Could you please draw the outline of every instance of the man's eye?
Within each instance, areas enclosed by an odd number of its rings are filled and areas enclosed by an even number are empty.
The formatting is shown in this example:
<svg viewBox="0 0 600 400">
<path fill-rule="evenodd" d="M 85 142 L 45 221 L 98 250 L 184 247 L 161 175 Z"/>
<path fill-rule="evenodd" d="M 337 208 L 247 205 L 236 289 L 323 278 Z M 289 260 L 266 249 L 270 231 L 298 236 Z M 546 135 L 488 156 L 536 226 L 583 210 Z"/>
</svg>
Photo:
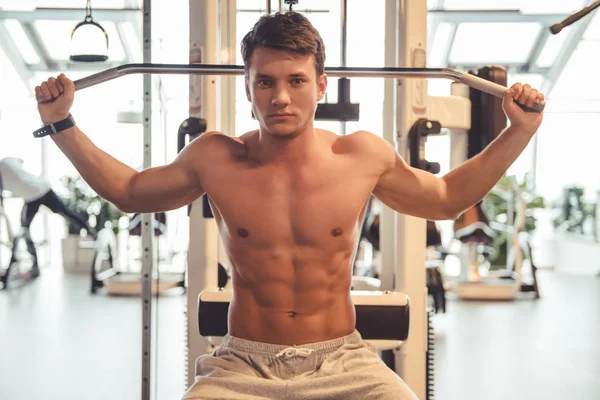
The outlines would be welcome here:
<svg viewBox="0 0 600 400">
<path fill-rule="evenodd" d="M 291 80 L 291 83 L 295 85 L 298 85 L 303 83 L 304 81 L 303 79 L 299 78 L 295 78 Z"/>
<path fill-rule="evenodd" d="M 268 80 L 259 80 L 258 82 L 258 86 L 261 87 L 268 87 L 270 85 L 270 81 Z"/>
</svg>

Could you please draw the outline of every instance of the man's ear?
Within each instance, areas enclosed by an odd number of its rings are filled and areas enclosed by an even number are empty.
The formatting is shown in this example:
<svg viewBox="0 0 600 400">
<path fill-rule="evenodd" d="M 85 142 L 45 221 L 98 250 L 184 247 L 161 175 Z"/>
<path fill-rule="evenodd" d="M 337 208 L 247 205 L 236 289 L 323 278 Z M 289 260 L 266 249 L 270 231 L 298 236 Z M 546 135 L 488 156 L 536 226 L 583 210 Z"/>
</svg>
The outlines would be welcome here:
<svg viewBox="0 0 600 400">
<path fill-rule="evenodd" d="M 324 98 L 326 91 L 328 82 L 327 77 L 327 76 L 324 72 L 318 79 L 318 101 L 322 100 Z"/>
<path fill-rule="evenodd" d="M 245 81 L 245 91 L 246 93 L 247 99 L 250 103 L 252 101 L 251 96 L 249 85 L 249 79 L 247 75 L 246 74 Z"/>
</svg>

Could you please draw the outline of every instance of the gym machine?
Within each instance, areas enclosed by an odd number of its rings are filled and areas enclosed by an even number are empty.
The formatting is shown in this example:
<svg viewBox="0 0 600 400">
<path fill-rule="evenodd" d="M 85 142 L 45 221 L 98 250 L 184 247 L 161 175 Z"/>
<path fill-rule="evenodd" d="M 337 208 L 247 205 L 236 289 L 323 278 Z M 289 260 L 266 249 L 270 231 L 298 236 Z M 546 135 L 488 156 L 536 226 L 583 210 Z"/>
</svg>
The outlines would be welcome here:
<svg viewBox="0 0 600 400">
<path fill-rule="evenodd" d="M 108 295 L 139 296 L 141 292 L 140 272 L 135 272 L 118 262 L 117 239 L 111 227 L 105 227 L 98 232 L 98 238 L 89 244 L 93 249 L 92 261 L 90 267 L 90 293 L 95 294 L 101 290 Z M 153 274 L 153 293 L 163 293 L 175 288 L 185 288 L 185 273 L 175 272 L 160 272 L 156 270 Z M 166 233 L 166 215 L 164 212 L 154 214 L 153 224 L 154 236 L 156 240 L 156 247 L 154 255 L 156 262 L 160 259 L 158 238 Z M 129 236 L 142 236 L 142 214 L 134 214 L 129 223 L 128 232 Z"/>
<path fill-rule="evenodd" d="M 385 138 L 407 159 L 411 158 L 407 134 L 416 122 L 424 118 L 438 122 L 441 126 L 453 130 L 454 145 L 466 147 L 466 133 L 470 126 L 470 101 L 462 95 L 469 89 L 463 84 L 453 85 L 453 96 L 445 98 L 428 97 L 426 78 L 448 78 L 501 97 L 506 88 L 471 75 L 445 69 L 436 70 L 426 69 L 426 28 L 427 8 L 425 2 L 407 1 L 402 11 L 395 1 L 388 1 L 386 13 L 388 17 L 386 53 L 391 64 L 402 68 L 325 68 L 328 76 L 357 77 L 389 77 L 401 79 L 388 80 L 387 92 L 392 94 L 391 104 L 398 104 L 389 113 L 395 113 L 395 117 L 387 118 L 395 124 L 384 132 Z M 425 258 L 425 221 L 384 209 L 381 228 L 382 268 L 381 291 L 370 301 L 392 308 L 403 305 L 388 303 L 386 292 L 399 294 L 403 291 L 410 300 L 410 311 L 404 307 L 406 317 L 412 329 L 408 338 L 403 338 L 399 330 L 388 330 L 385 325 L 392 327 L 387 316 L 378 327 L 381 335 L 385 335 L 386 343 L 377 343 L 378 338 L 361 331 L 364 337 L 381 350 L 394 349 L 392 362 L 388 362 L 416 393 L 419 398 L 433 398 L 431 355 L 426 353 L 431 340 L 431 327 L 426 313 Z M 190 245 L 188 280 L 188 385 L 194 381 L 195 358 L 217 346 L 220 338 L 226 331 L 225 319 L 231 294 L 230 290 L 219 290 L 217 283 L 217 270 L 220 263 L 228 263 L 221 253 L 214 221 L 202 217 L 202 203 L 192 205 L 190 229 Z M 203 51 L 202 63 L 214 63 L 220 50 L 214 48 L 220 30 L 212 24 L 217 20 L 216 9 L 207 4 L 191 8 L 190 18 L 195 21 L 195 15 L 204 17 L 207 23 L 195 25 L 201 30 L 190 38 L 194 46 L 215 51 Z M 212 107 L 217 98 L 213 80 L 205 79 L 198 90 L 198 81 L 191 81 L 190 93 L 202 93 L 203 104 Z M 243 67 L 225 66 L 211 71 L 212 66 L 193 65 L 197 69 L 204 68 L 206 73 L 243 74 Z M 209 109 L 202 115 L 209 124 L 208 130 L 215 129 L 217 120 L 216 110 Z M 363 305 L 357 292 L 352 293 L 358 311 Z M 200 104 L 190 104 L 190 109 L 201 110 Z M 403 43 L 395 44 L 396 36 L 403 39 Z M 236 49 L 238 43 L 228 43 Z M 198 326 L 202 335 L 197 335 Z M 199 307 L 195 309 L 197 298 Z"/>
<path fill-rule="evenodd" d="M 386 109 L 384 136 L 405 159 L 410 159 L 408 134 L 415 122 L 423 118 L 439 122 L 441 126 L 451 130 L 452 148 L 466 148 L 466 132 L 470 126 L 470 100 L 461 94 L 471 87 L 501 98 L 507 87 L 452 69 L 426 69 L 426 31 L 427 3 L 417 0 L 402 1 L 388 0 L 386 5 L 386 64 L 396 66 L 380 68 L 338 67 L 326 68 L 326 72 L 331 77 L 388 78 L 385 91 Z M 382 318 L 375 331 L 365 328 L 360 332 L 380 349 L 393 349 L 391 365 L 420 399 L 431 399 L 433 394 L 430 370 L 432 366 L 427 351 L 431 333 L 426 307 L 425 262 L 425 220 L 396 213 L 384 207 L 382 214 L 381 232 L 382 270 L 380 291 L 353 293 L 357 314 L 364 325 L 371 317 Z M 227 0 L 223 2 L 190 2 L 190 65 L 150 64 L 150 0 L 144 0 L 144 63 L 123 65 L 75 81 L 75 89 L 79 90 L 132 73 L 144 73 L 144 168 L 151 167 L 151 101 L 152 87 L 149 74 L 190 74 L 190 118 L 205 118 L 208 130 L 216 130 L 218 125 L 228 127 L 222 130 L 231 133 L 236 132 L 232 122 L 233 107 L 222 107 L 219 121 L 217 112 L 218 94 L 217 80 L 205 75 L 231 76 L 244 74 L 243 66 L 218 64 L 218 59 L 222 54 L 216 44 L 220 42 L 225 48 L 237 48 L 237 43 L 230 42 L 235 25 L 236 2 Z M 195 358 L 217 345 L 222 334 L 231 292 L 226 289 L 220 290 L 218 283 L 219 264 L 228 265 L 227 259 L 220 244 L 215 221 L 204 214 L 204 200 L 194 201 L 189 210 L 190 224 L 190 243 L 188 255 L 187 321 L 188 355 L 187 387 L 194 381 Z M 143 263 L 141 275 L 142 293 L 142 400 L 150 399 L 152 350 L 151 341 L 153 242 L 151 224 L 153 214 L 142 214 Z M 450 97 L 428 97 L 426 78 L 443 78 L 455 81 Z M 229 43 L 220 36 L 223 19 L 227 21 Z M 373 306 L 379 307 L 381 313 L 373 315 Z M 220 85 L 229 86 L 224 78 Z M 230 93 L 225 89 L 223 98 Z M 409 335 L 406 326 L 412 327 Z M 541 104 L 536 110 L 544 110 Z"/>
<path fill-rule="evenodd" d="M 21 286 L 37 278 L 40 274 L 36 247 L 29 234 L 28 230 L 22 229 L 16 234 L 15 234 L 4 207 L 4 196 L 2 186 L 2 178 L 0 173 L 0 233 L 3 229 L 2 224 L 3 222 L 7 238 L 6 242 L 2 240 L 0 234 L 0 255 L 5 248 L 11 254 L 6 268 L 0 268 L 0 290 L 16 286 Z M 26 249 L 22 248 L 21 243 L 25 244 Z"/>
<path fill-rule="evenodd" d="M 539 294 L 536 276 L 536 268 L 531 258 L 530 241 L 528 233 L 524 232 L 526 204 L 515 184 L 502 191 L 508 207 L 508 224 L 501 224 L 489 220 L 483 207 L 483 201 L 466 210 L 454 223 L 454 238 L 461 244 L 457 255 L 460 260 L 461 269 L 458 277 L 445 276 L 446 287 L 460 299 L 483 300 L 514 300 L 525 292 L 533 292 L 537 298 Z M 452 145 L 453 154 L 450 160 L 450 168 L 453 169 L 480 152 L 500 134 L 507 125 L 507 119 L 502 109 L 502 99 L 471 89 L 461 94 L 471 102 L 471 114 L 470 127 L 466 134 L 467 144 L 459 146 Z M 508 259 L 506 267 L 494 271 L 490 270 L 488 261 L 493 253 L 493 245 L 500 235 L 506 235 Z M 486 66 L 469 73 L 502 85 L 507 85 L 507 70 L 502 66 Z M 523 284 L 522 265 L 524 255 L 531 261 L 532 283 Z M 450 255 L 446 252 L 443 257 Z"/>
</svg>

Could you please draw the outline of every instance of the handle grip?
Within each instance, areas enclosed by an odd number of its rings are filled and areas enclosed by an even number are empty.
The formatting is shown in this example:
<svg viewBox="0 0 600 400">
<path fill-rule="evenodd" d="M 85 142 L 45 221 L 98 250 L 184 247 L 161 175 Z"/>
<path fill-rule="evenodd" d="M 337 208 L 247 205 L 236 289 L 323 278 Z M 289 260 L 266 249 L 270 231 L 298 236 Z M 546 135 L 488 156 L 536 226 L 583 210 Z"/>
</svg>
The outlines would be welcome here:
<svg viewBox="0 0 600 400">
<path fill-rule="evenodd" d="M 471 74 L 461 73 L 462 75 L 460 82 L 489 94 L 502 98 L 504 95 L 504 93 L 508 88 L 493 82 L 483 79 Z M 544 102 L 535 105 L 531 108 L 518 104 L 522 109 L 526 111 L 530 111 L 543 112 L 546 104 L 545 100 Z"/>
</svg>

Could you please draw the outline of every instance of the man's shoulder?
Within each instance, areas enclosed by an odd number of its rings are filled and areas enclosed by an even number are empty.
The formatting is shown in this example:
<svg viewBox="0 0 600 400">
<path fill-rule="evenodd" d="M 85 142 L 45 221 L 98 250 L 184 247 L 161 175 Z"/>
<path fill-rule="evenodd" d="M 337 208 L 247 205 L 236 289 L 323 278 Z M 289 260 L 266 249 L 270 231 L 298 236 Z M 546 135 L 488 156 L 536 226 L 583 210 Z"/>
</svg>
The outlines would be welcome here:
<svg viewBox="0 0 600 400">
<path fill-rule="evenodd" d="M 211 154 L 222 154 L 222 152 L 229 152 L 233 154 L 237 154 L 245 150 L 245 140 L 244 136 L 248 134 L 237 137 L 230 136 L 222 132 L 216 131 L 210 131 L 202 134 L 191 142 L 189 147 L 193 148 L 194 153 L 199 152 Z"/>
<path fill-rule="evenodd" d="M 375 168 L 379 171 L 385 171 L 396 163 L 396 156 L 393 147 L 382 137 L 368 131 L 361 130 L 338 138 L 334 150 L 337 153 L 344 153 L 351 156 L 357 162 L 365 162 L 370 166 Z"/>
<path fill-rule="evenodd" d="M 335 142 L 336 146 L 347 151 L 365 153 L 380 151 L 388 143 L 384 139 L 371 132 L 364 130 L 360 130 L 350 134 L 338 136 Z"/>
<path fill-rule="evenodd" d="M 222 132 L 218 131 L 209 131 L 199 135 L 195 141 L 202 139 L 199 141 L 214 143 L 221 143 L 240 142 L 239 138 L 230 136 Z"/>
</svg>

